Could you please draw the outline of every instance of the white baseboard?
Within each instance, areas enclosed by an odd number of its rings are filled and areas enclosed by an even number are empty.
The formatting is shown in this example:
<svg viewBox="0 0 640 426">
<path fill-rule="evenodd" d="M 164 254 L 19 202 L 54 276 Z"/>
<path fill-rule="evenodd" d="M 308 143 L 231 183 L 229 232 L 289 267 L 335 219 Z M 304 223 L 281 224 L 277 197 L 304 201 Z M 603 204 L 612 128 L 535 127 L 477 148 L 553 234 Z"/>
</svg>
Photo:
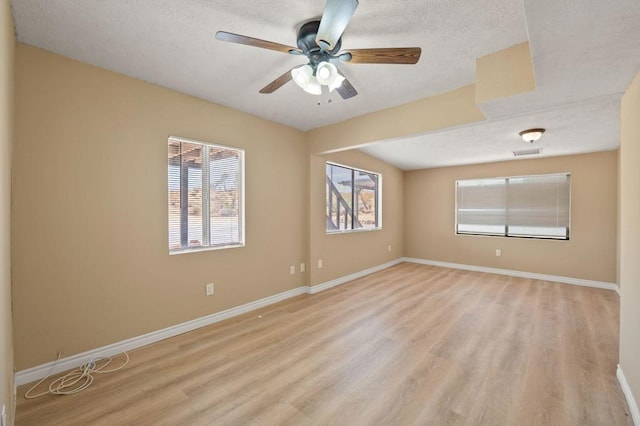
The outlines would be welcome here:
<svg viewBox="0 0 640 426">
<path fill-rule="evenodd" d="M 328 289 L 354 280 L 388 268 L 396 265 L 405 261 L 401 258 L 400 258 L 393 261 L 380 265 L 358 272 L 342 277 L 323 283 L 308 287 L 308 294 L 314 294 Z"/>
<path fill-rule="evenodd" d="M 407 262 L 449 268 L 489 273 L 541 280 L 581 286 L 592 287 L 616 291 L 619 295 L 619 288 L 615 283 L 611 283 L 577 278 L 551 275 L 528 272 L 503 269 L 445 262 L 406 257 L 401 260 Z"/>
<path fill-rule="evenodd" d="M 616 375 L 626 399 L 634 425 L 640 426 L 640 411 L 630 388 L 622 370 L 618 364 Z"/>
<path fill-rule="evenodd" d="M 75 368 L 95 357 L 118 354 L 123 351 L 128 351 L 175 336 L 212 324 L 264 307 L 308 292 L 309 286 L 303 286 L 242 305 L 163 329 L 152 332 L 64 358 L 17 372 L 15 376 L 15 385 L 18 386 L 41 379 L 51 374 L 55 374 Z"/>
<path fill-rule="evenodd" d="M 128 351 L 206 326 L 285 300 L 303 294 L 314 294 L 382 270 L 401 263 L 403 259 L 397 259 L 390 262 L 323 283 L 312 286 L 303 286 L 239 306 L 163 329 L 74 355 L 16 372 L 14 382 L 16 387 L 44 378 L 48 375 L 55 374 L 75 368 L 87 362 L 93 358 L 101 356 L 114 355 L 124 351 Z"/>
<path fill-rule="evenodd" d="M 64 358 L 17 372 L 15 376 L 15 386 L 20 386 L 40 379 L 50 374 L 55 374 L 75 368 L 95 357 L 116 354 L 124 351 L 128 351 L 200 328 L 303 294 L 314 294 L 374 273 L 404 262 L 414 263 L 458 269 L 507 275 L 551 281 L 569 284 L 601 288 L 618 291 L 617 285 L 611 283 L 509 270 L 411 258 L 400 258 L 393 261 L 313 286 L 303 286 L 236 307 L 169 327 Z"/>
</svg>

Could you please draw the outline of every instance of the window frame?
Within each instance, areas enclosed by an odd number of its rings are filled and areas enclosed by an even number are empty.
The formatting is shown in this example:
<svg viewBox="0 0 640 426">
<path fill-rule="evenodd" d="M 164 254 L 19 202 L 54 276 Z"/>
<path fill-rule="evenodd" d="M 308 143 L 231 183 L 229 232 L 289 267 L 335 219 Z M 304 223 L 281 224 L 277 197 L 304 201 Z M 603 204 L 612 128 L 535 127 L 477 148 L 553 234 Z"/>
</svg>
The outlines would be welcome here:
<svg viewBox="0 0 640 426">
<path fill-rule="evenodd" d="M 454 234 L 457 236 L 494 237 L 544 240 L 563 241 L 567 242 L 571 240 L 571 230 L 572 226 L 571 221 L 572 213 L 572 180 L 570 172 L 555 172 L 553 173 L 544 173 L 524 175 L 507 176 L 497 177 L 488 177 L 464 179 L 457 179 L 454 183 L 454 201 L 455 205 L 454 212 Z M 470 181 L 476 181 L 498 179 L 505 179 L 505 192 L 509 187 L 508 180 L 512 179 L 536 177 L 542 177 L 544 176 L 567 176 L 569 180 L 568 206 L 568 222 L 566 232 L 566 237 L 544 236 L 513 234 L 508 233 L 508 216 L 506 216 L 504 227 L 504 233 L 460 232 L 458 230 L 459 225 L 458 220 L 458 188 L 459 182 Z M 508 210 L 508 206 L 505 206 L 505 216 Z M 509 195 L 505 193 L 505 203 Z"/>
<path fill-rule="evenodd" d="M 339 167 L 351 170 L 352 174 L 352 181 L 351 185 L 352 193 L 352 198 L 351 202 L 353 207 L 353 201 L 355 196 L 354 185 L 354 179 L 353 179 L 355 172 L 360 172 L 368 174 L 372 174 L 377 176 L 377 184 L 375 192 L 376 208 L 377 226 L 370 228 L 354 228 L 355 222 L 352 217 L 350 229 L 342 229 L 330 230 L 325 226 L 325 234 L 330 235 L 359 232 L 364 232 L 379 231 L 383 229 L 382 200 L 382 188 L 383 176 L 381 172 L 377 172 L 347 165 L 332 161 L 326 161 L 324 169 L 325 181 L 325 215 L 326 217 L 327 203 L 327 188 L 326 181 L 328 178 L 326 171 L 328 165 Z"/>
<path fill-rule="evenodd" d="M 245 149 L 216 143 L 212 143 L 175 136 L 168 136 L 167 141 L 167 149 L 172 141 L 184 143 L 197 144 L 203 147 L 212 147 L 225 150 L 229 150 L 237 152 L 239 161 L 238 180 L 238 185 L 240 193 L 238 199 L 238 208 L 239 212 L 238 225 L 239 243 L 210 245 L 211 235 L 210 225 L 203 220 L 203 226 L 209 234 L 203 237 L 203 245 L 205 241 L 209 245 L 198 247 L 191 247 L 175 249 L 171 249 L 169 245 L 169 255 L 175 255 L 208 251 L 230 249 L 244 247 L 246 243 L 245 184 Z M 203 184 L 203 206 L 201 214 L 203 218 L 209 213 L 209 205 L 205 208 L 204 204 L 205 194 L 209 194 L 210 188 L 210 182 L 207 182 L 207 188 L 205 189 Z M 169 232 L 169 199 L 167 199 L 167 232 Z M 167 197 L 169 197 L 170 174 L 167 171 Z M 202 170 L 209 168 L 209 164 L 202 166 Z M 202 173 L 202 179 L 204 184 L 205 173 Z M 169 236 L 167 233 L 167 242 L 169 243 Z M 206 176 L 210 177 L 207 171 Z"/>
</svg>

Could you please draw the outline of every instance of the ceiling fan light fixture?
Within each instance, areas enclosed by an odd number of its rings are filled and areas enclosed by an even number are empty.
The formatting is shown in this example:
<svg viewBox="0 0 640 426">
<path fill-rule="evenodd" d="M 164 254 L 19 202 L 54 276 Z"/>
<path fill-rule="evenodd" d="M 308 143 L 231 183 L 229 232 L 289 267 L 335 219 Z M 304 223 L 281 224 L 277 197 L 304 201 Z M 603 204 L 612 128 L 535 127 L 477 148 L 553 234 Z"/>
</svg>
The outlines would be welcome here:
<svg viewBox="0 0 640 426">
<path fill-rule="evenodd" d="M 295 83 L 306 92 L 315 95 L 322 95 L 322 85 L 327 86 L 330 92 L 341 86 L 345 78 L 339 74 L 334 64 L 324 61 L 315 67 L 315 72 L 313 66 L 309 64 L 291 70 L 291 76 Z"/>
<path fill-rule="evenodd" d="M 312 77 L 307 84 L 306 87 L 303 87 L 303 90 L 308 93 L 314 95 L 321 95 L 322 93 L 321 85 L 320 84 L 315 77 L 312 76 Z"/>
<path fill-rule="evenodd" d="M 300 67 L 292 69 L 291 74 L 294 81 L 298 86 L 304 89 L 306 85 L 307 85 L 313 74 L 313 70 L 310 65 L 305 65 Z"/>
<path fill-rule="evenodd" d="M 336 66 L 328 62 L 324 61 L 318 64 L 316 70 L 316 77 L 319 83 L 323 85 L 330 85 L 336 78 L 338 74 Z"/>
<path fill-rule="evenodd" d="M 545 129 L 541 128 L 533 128 L 535 129 L 530 129 L 519 132 L 519 134 L 524 141 L 532 143 L 540 139 L 545 131 Z"/>
<path fill-rule="evenodd" d="M 306 92 L 312 94 L 317 95 L 321 95 L 321 85 L 313 74 L 313 69 L 309 64 L 302 66 L 291 70 L 291 74 L 294 82 Z"/>
<path fill-rule="evenodd" d="M 325 0 L 325 7 L 320 20 L 315 19 L 308 21 L 301 25 L 297 32 L 296 47 L 261 39 L 223 31 L 217 31 L 215 36 L 217 40 L 307 57 L 309 61 L 307 65 L 299 66 L 282 74 L 258 91 L 264 94 L 272 93 L 293 79 L 300 88 L 315 95 L 321 95 L 323 91 L 337 91 L 341 98 L 345 100 L 353 98 L 359 93 L 348 80 L 338 72 L 335 65 L 336 61 L 349 62 L 356 64 L 416 64 L 420 58 L 421 47 L 390 47 L 357 49 L 341 53 L 343 34 L 359 4 L 359 0 Z M 322 85 L 327 86 L 327 90 L 322 89 Z"/>
<path fill-rule="evenodd" d="M 344 77 L 338 73 L 337 73 L 335 78 L 334 79 L 328 86 L 330 92 L 340 87 L 345 80 L 345 77 Z"/>
</svg>

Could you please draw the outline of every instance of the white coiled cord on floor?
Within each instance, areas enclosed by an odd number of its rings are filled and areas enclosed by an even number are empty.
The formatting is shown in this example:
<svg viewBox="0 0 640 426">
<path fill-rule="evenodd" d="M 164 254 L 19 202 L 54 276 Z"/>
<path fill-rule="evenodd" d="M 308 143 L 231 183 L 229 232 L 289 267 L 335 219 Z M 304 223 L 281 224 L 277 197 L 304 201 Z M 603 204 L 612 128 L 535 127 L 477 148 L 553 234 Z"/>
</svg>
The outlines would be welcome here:
<svg viewBox="0 0 640 426">
<path fill-rule="evenodd" d="M 60 360 L 61 354 L 59 353 L 56 361 L 47 375 L 28 390 L 25 394 L 25 399 L 31 399 L 43 396 L 48 394 L 67 395 L 78 393 L 89 387 L 94 382 L 94 374 L 101 374 L 115 372 L 125 367 L 129 362 L 129 356 L 126 351 L 112 357 L 106 356 L 96 357 L 72 371 L 52 381 L 47 390 L 37 394 L 30 393 L 48 379 L 56 364 Z M 113 360 L 121 354 L 125 357 L 123 364 L 113 368 L 107 369 Z"/>
</svg>

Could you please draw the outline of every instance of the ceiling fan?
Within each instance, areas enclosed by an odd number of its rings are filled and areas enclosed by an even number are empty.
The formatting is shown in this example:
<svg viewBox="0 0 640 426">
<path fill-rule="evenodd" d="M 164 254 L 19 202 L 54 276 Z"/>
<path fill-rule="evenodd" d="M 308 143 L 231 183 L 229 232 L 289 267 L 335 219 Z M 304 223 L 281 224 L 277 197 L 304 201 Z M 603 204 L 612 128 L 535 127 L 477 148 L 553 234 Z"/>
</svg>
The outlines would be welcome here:
<svg viewBox="0 0 640 426">
<path fill-rule="evenodd" d="M 297 37 L 297 48 L 277 43 L 237 34 L 221 31 L 215 33 L 218 40 L 263 48 L 290 54 L 307 56 L 309 62 L 305 65 L 297 66 L 289 70 L 261 89 L 259 93 L 272 93 L 291 80 L 307 92 L 316 95 L 321 95 L 323 85 L 330 91 L 336 90 L 344 100 L 357 95 L 357 91 L 351 84 L 337 69 L 335 62 L 378 64 L 417 64 L 421 54 L 421 47 L 399 48 L 379 48 L 355 49 L 340 51 L 342 44 L 342 35 L 358 5 L 358 0 L 327 0 L 321 19 L 308 22 L 300 27 Z"/>
</svg>

